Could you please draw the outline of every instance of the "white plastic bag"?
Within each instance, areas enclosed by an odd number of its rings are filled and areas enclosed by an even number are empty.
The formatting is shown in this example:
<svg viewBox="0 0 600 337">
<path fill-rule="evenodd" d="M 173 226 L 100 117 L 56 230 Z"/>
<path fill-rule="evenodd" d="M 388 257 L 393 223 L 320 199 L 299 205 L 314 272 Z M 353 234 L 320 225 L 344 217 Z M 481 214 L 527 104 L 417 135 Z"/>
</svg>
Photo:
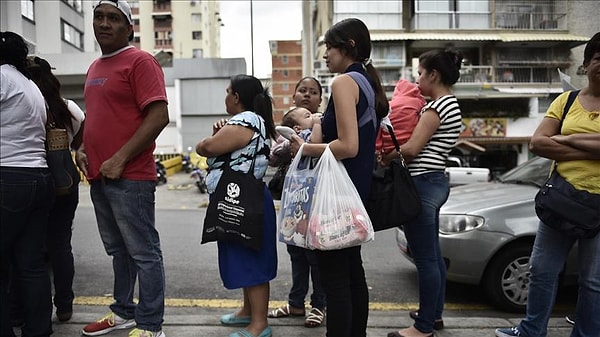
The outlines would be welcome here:
<svg viewBox="0 0 600 337">
<path fill-rule="evenodd" d="M 282 191 L 279 221 L 279 241 L 288 244 L 300 247 L 307 248 L 306 237 L 310 213 L 311 211 L 316 180 L 316 170 L 310 168 L 311 157 L 306 157 L 302 158 L 303 144 L 290 164 L 285 177 Z"/>
<path fill-rule="evenodd" d="M 328 145 L 313 171 L 316 178 L 315 192 L 313 196 L 306 236 L 306 244 L 309 249 L 330 250 L 346 248 L 359 245 L 374 239 L 374 231 L 369 217 L 360 197 L 343 164 L 336 160 Z"/>
</svg>

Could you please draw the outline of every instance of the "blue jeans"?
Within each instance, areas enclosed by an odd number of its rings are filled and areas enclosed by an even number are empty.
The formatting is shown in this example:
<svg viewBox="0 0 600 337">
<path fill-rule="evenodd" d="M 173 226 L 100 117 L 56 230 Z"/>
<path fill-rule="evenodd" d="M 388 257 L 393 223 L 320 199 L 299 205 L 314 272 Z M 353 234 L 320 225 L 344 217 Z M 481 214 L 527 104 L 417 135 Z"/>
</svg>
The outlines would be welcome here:
<svg viewBox="0 0 600 337">
<path fill-rule="evenodd" d="M 421 199 L 422 209 L 419 215 L 413 220 L 403 226 L 409 248 L 417 268 L 419 287 L 419 313 L 414 325 L 416 329 L 424 333 L 432 332 L 435 319 L 440 319 L 442 315 L 445 297 L 446 273 L 446 267 L 442 257 L 439 242 L 439 212 L 441 207 L 447 200 L 449 193 L 449 181 L 443 172 L 421 174 L 412 178 Z"/>
<path fill-rule="evenodd" d="M 74 260 L 71 242 L 73 220 L 79 199 L 78 188 L 72 193 L 55 197 L 56 201 L 50 213 L 48 229 L 47 245 L 49 262 L 52 270 L 54 289 L 54 303 L 57 313 L 65 313 L 72 312 L 72 306 L 74 298 L 73 288 L 74 268 Z"/>
<path fill-rule="evenodd" d="M 106 251 L 113 259 L 114 285 L 114 297 L 115 301 L 109 308 L 120 317 L 130 319 L 134 317 L 138 328 L 153 331 L 161 330 L 164 313 L 164 294 L 165 282 L 163 261 L 158 232 L 155 227 L 155 194 L 156 183 L 152 181 L 136 181 L 122 179 L 118 180 L 92 181 L 90 191 L 97 219 L 99 232 Z M 136 307 L 133 300 L 136 277 L 139 278 L 139 302 Z"/>
<path fill-rule="evenodd" d="M 540 222 L 536 236 L 530 262 L 530 282 L 527 303 L 526 318 L 520 322 L 518 328 L 525 337 L 545 337 L 547 333 L 547 325 L 555 300 L 559 277 L 569 252 L 577 240 L 578 246 L 579 287 L 576 311 L 576 323 L 571 332 L 571 337 L 597 337 L 600 332 L 600 321 L 598 317 L 600 310 L 600 235 L 587 239 L 575 240 Z"/>
<path fill-rule="evenodd" d="M 307 249 L 291 245 L 287 245 L 287 251 L 290 256 L 292 271 L 292 287 L 289 294 L 289 298 L 288 302 L 290 306 L 297 308 L 304 308 L 305 298 L 309 289 L 309 274 L 313 285 L 313 290 L 310 303 L 311 307 L 323 310 L 326 305 L 325 294 L 321 284 L 318 262 L 317 252 L 312 250 Z"/>
<path fill-rule="evenodd" d="M 9 281 L 12 272 L 21 289 L 17 300 L 24 313 L 23 320 L 22 336 L 26 337 L 37 336 L 48 336 L 52 333 L 51 318 L 52 312 L 51 291 L 50 282 L 44 259 L 48 214 L 54 202 L 54 190 L 49 169 L 0 167 L 0 201 L 1 205 L 0 222 L 1 261 L 0 278 L 0 336 L 14 336 L 10 319 L 8 295 Z"/>
<path fill-rule="evenodd" d="M 74 294 L 72 289 L 74 274 L 74 260 L 71 243 L 73 218 L 77 207 L 79 196 L 77 187 L 73 192 L 66 195 L 56 196 L 54 204 L 50 210 L 48 219 L 47 232 L 45 251 L 49 264 L 54 286 L 54 305 L 56 306 L 58 314 L 72 312 L 72 307 L 74 298 Z M 13 319 L 19 320 L 23 318 L 24 314 L 24 310 L 20 299 L 22 290 L 15 271 L 16 270 L 12 270 L 9 291 L 10 311 Z"/>
</svg>

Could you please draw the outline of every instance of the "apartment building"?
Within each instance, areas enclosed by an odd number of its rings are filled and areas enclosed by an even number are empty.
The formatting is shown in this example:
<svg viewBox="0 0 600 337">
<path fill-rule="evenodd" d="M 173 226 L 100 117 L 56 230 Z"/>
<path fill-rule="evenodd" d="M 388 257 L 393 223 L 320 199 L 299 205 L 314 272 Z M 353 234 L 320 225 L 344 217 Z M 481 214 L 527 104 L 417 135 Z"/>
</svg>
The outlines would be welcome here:
<svg viewBox="0 0 600 337">
<path fill-rule="evenodd" d="M 305 70 L 314 73 L 326 87 L 333 75 L 328 73 L 323 61 L 323 35 L 332 24 L 349 17 L 357 17 L 364 21 L 371 31 L 373 63 L 380 73 L 386 91 L 390 97 L 397 79 L 402 78 L 415 81 L 419 55 L 427 50 L 450 48 L 461 51 L 464 57 L 460 80 L 453 88 L 463 111 L 464 132 L 455 151 L 474 166 L 486 166 L 497 172 L 505 171 L 531 156 L 526 145 L 549 104 L 562 90 L 557 67 L 572 76 L 574 85 L 582 86 L 585 80 L 580 67 L 582 55 L 574 56 L 572 50 L 582 47 L 593 34 L 600 30 L 600 9 L 594 1 L 540 0 L 527 2 L 510 0 L 470 0 L 322 1 L 309 0 L 304 2 L 304 12 L 312 14 L 311 21 L 305 20 L 304 28 L 313 39 L 305 54 L 311 56 L 311 62 L 304 61 Z"/>
<path fill-rule="evenodd" d="M 273 115 L 275 123 L 280 123 L 284 112 L 293 106 L 292 97 L 294 93 L 296 83 L 303 77 L 302 62 L 302 45 L 301 41 L 269 41 L 271 56 L 272 54 L 272 61 L 271 90 L 274 103 Z"/>
<path fill-rule="evenodd" d="M 135 0 L 130 2 L 132 6 L 132 15 L 134 22 L 134 45 L 153 54 L 161 52 L 173 58 L 220 58 L 220 28 L 223 24 L 219 11 L 219 1 L 183 0 Z"/>
</svg>

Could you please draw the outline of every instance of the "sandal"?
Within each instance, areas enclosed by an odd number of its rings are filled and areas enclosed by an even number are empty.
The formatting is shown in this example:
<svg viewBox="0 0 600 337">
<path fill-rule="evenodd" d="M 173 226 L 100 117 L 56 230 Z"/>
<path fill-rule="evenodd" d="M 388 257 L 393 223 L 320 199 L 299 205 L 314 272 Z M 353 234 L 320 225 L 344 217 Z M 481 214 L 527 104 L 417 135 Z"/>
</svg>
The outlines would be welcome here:
<svg viewBox="0 0 600 337">
<path fill-rule="evenodd" d="M 317 308 L 311 308 L 311 309 L 308 314 L 305 321 L 304 326 L 310 328 L 319 327 L 323 323 L 324 317 L 325 316 L 324 312 Z"/>
<path fill-rule="evenodd" d="M 296 313 L 292 312 L 290 307 L 287 303 L 286 305 L 269 311 L 267 317 L 270 318 L 280 318 L 294 316 L 304 316 L 305 314 L 305 310 L 303 309 L 301 313 Z"/>
</svg>

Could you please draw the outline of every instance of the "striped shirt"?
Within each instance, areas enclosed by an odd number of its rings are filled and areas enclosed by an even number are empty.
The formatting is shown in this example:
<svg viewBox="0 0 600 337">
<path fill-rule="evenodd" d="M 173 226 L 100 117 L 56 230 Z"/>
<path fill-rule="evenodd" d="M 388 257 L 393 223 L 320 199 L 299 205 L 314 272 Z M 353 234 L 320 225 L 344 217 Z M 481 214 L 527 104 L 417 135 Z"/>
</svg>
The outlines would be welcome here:
<svg viewBox="0 0 600 337">
<path fill-rule="evenodd" d="M 443 171 L 445 168 L 445 163 L 449 153 L 455 145 L 460 133 L 462 124 L 460 107 L 455 96 L 451 95 L 446 95 L 428 103 L 421 109 L 421 114 L 427 110 L 432 109 L 438 113 L 440 120 L 440 124 L 438 128 L 414 160 L 408 164 L 409 172 L 414 176 L 430 172 Z"/>
</svg>

